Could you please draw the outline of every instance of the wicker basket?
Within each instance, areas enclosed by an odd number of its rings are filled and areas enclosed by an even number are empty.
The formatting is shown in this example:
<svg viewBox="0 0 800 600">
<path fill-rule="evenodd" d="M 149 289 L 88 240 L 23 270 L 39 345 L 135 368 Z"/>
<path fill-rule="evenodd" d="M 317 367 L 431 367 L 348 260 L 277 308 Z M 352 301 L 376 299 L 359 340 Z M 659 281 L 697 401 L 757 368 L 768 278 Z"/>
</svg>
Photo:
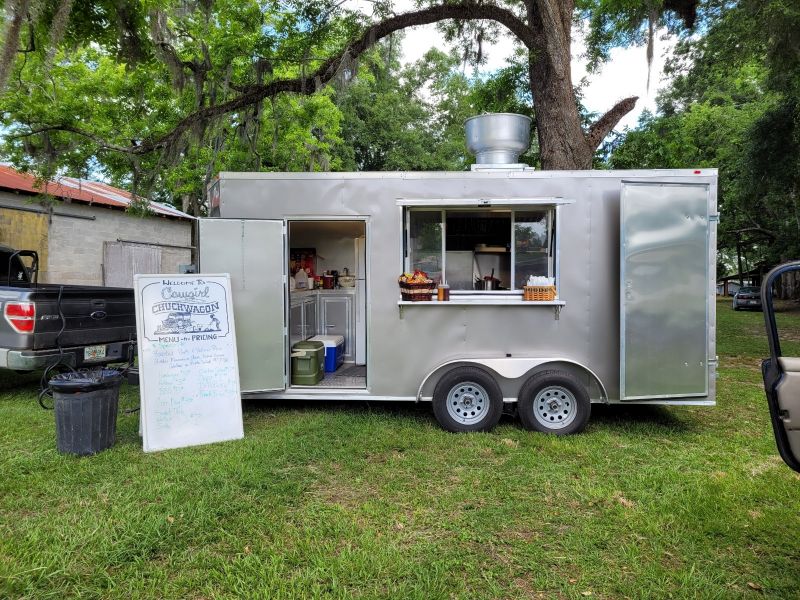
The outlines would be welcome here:
<svg viewBox="0 0 800 600">
<path fill-rule="evenodd" d="M 400 286 L 401 296 L 403 301 L 410 301 L 414 302 L 423 301 L 431 301 L 434 290 L 433 283 L 419 283 L 415 284 L 403 283 L 401 281 Z"/>
<path fill-rule="evenodd" d="M 529 286 L 525 285 L 523 289 L 523 300 L 528 301 L 552 301 L 556 299 L 556 286 Z"/>
</svg>

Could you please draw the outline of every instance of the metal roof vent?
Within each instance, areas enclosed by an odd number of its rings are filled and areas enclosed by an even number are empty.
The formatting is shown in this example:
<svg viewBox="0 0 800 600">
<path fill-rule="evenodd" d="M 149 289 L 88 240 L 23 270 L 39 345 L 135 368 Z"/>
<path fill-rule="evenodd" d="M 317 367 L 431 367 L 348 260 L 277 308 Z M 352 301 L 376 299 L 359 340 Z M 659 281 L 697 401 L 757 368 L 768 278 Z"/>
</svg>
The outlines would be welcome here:
<svg viewBox="0 0 800 600">
<path fill-rule="evenodd" d="M 526 165 L 519 163 L 519 155 L 528 149 L 530 142 L 530 135 L 531 119 L 524 115 L 509 113 L 488 113 L 466 119 L 465 126 L 466 138 L 468 150 L 476 155 L 476 164 L 472 165 L 472 170 L 481 170 L 497 168 L 504 169 L 514 169 L 531 168 Z"/>
</svg>

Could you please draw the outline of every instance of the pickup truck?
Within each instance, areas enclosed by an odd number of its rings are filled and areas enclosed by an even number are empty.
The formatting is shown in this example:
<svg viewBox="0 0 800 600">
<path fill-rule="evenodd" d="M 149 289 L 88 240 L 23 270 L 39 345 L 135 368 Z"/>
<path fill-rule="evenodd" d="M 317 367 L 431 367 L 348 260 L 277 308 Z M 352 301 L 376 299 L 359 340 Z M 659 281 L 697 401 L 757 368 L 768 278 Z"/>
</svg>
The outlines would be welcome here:
<svg viewBox="0 0 800 600">
<path fill-rule="evenodd" d="M 76 285 L 38 284 L 38 254 L 31 250 L 16 250 L 0 244 L 0 367 L 17 371 L 31 371 L 45 368 L 58 362 L 73 367 L 85 367 L 127 360 L 134 350 L 136 333 L 134 294 L 133 289 Z"/>
</svg>

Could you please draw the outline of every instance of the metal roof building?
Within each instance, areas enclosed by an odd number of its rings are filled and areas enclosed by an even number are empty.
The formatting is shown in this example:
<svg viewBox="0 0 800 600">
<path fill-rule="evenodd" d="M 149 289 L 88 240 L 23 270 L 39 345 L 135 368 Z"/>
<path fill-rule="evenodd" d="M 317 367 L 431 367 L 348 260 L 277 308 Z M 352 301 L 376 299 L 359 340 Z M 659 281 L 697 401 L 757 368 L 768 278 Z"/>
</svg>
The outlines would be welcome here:
<svg viewBox="0 0 800 600">
<path fill-rule="evenodd" d="M 0 243 L 14 248 L 36 250 L 40 257 L 40 281 L 45 282 L 131 287 L 133 273 L 175 273 L 184 265 L 192 262 L 191 234 L 194 217 L 166 204 L 146 201 L 151 213 L 145 216 L 131 215 L 127 210 L 137 198 L 129 192 L 104 183 L 69 177 L 43 182 L 37 181 L 32 175 L 18 171 L 8 166 L 0 165 Z"/>
</svg>

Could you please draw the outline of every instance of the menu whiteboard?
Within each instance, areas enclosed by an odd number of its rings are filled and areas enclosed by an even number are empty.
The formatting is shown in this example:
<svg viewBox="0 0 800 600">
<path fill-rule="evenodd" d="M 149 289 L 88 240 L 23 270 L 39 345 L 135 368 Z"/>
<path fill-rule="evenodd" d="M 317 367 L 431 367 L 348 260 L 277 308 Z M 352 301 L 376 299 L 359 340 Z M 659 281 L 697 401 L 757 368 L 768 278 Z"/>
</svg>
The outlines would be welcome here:
<svg viewBox="0 0 800 600">
<path fill-rule="evenodd" d="M 243 428 L 230 275 L 194 275 L 138 275 L 134 276 L 141 403 L 141 417 L 144 451 L 148 452 L 243 438 Z"/>
</svg>

